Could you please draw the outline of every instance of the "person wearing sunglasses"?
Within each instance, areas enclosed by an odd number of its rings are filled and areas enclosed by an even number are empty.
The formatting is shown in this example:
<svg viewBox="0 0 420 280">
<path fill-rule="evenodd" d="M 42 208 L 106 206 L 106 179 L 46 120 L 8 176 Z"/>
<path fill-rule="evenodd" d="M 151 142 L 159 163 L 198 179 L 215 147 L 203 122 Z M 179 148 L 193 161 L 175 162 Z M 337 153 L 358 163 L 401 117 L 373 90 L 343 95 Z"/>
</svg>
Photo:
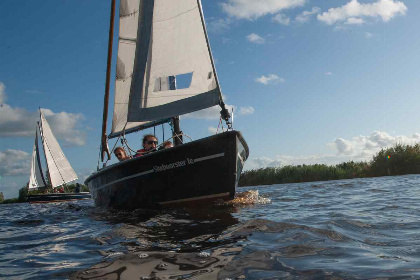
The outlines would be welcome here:
<svg viewBox="0 0 420 280">
<path fill-rule="evenodd" d="M 114 151 L 114 155 L 117 157 L 120 162 L 123 161 L 130 159 L 130 157 L 128 157 L 124 148 L 122 147 L 116 147 Z"/>
<path fill-rule="evenodd" d="M 158 142 L 158 140 L 154 135 L 148 134 L 143 137 L 143 149 L 137 151 L 134 157 L 138 157 L 156 150 Z"/>
</svg>

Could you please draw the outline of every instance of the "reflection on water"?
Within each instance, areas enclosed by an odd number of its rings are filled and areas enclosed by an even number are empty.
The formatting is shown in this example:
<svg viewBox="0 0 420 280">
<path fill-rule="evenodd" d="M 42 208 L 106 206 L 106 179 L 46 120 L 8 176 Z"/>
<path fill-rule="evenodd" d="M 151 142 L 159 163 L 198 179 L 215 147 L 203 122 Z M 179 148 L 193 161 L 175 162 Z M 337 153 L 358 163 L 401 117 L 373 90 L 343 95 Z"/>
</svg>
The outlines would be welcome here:
<svg viewBox="0 0 420 280">
<path fill-rule="evenodd" d="M 0 278 L 11 279 L 226 279 L 420 279 L 420 223 L 418 217 L 420 206 L 420 175 L 266 186 L 240 189 L 236 199 L 229 202 L 189 209 L 139 210 L 130 212 L 101 210 L 93 207 L 92 201 L 30 205 L 26 204 L 0 205 Z"/>
</svg>

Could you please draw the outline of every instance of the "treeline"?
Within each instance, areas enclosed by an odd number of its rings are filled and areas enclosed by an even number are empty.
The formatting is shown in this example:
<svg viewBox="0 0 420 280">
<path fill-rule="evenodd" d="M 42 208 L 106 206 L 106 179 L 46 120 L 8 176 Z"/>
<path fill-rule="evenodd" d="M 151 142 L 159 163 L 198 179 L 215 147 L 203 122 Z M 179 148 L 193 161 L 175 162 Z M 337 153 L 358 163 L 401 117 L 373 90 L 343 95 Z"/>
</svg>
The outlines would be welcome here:
<svg viewBox="0 0 420 280">
<path fill-rule="evenodd" d="M 5 201 L 4 198 L 3 193 L 0 193 L 0 204 L 17 203 L 21 203 L 28 202 L 28 194 L 32 195 L 33 194 L 40 194 L 51 193 L 53 192 L 51 187 L 41 189 L 37 190 L 28 191 L 28 182 L 25 186 L 20 189 L 19 190 L 19 194 L 18 198 L 6 199 Z M 68 184 L 63 185 L 65 192 L 70 193 L 71 193 L 75 192 L 76 186 L 76 184 Z M 89 192 L 89 188 L 85 185 L 79 184 L 80 186 L 80 192 Z"/>
<path fill-rule="evenodd" d="M 370 162 L 358 162 L 350 161 L 331 166 L 323 164 L 304 165 L 276 167 L 270 167 L 242 172 L 239 182 L 239 186 L 247 186 L 305 182 L 334 180 L 345 179 L 384 176 L 389 176 L 411 174 L 420 174 L 420 144 L 408 145 L 397 144 L 394 147 L 383 149 L 376 154 Z"/>
</svg>

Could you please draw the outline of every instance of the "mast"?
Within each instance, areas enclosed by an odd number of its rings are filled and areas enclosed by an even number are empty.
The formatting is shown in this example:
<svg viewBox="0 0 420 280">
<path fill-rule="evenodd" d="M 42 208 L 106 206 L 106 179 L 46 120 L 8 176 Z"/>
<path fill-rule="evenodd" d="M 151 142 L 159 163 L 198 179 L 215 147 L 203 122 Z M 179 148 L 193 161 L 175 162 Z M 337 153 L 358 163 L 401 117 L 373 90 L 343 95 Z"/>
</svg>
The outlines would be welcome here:
<svg viewBox="0 0 420 280">
<path fill-rule="evenodd" d="M 103 119 L 102 131 L 101 140 L 101 160 L 104 161 L 105 153 L 107 154 L 109 161 L 110 155 L 109 149 L 107 143 L 107 136 L 106 132 L 107 128 L 107 124 L 109 97 L 110 78 L 111 72 L 112 50 L 113 33 L 114 29 L 115 5 L 115 0 L 112 0 L 111 5 L 110 25 L 109 34 L 108 50 L 107 65 L 106 79 L 105 92 L 104 100 Z"/>
<path fill-rule="evenodd" d="M 174 116 L 171 120 L 173 127 L 174 146 L 177 146 L 182 144 L 183 142 L 182 136 L 182 132 L 180 129 L 180 121 L 179 116 Z M 176 77 L 174 76 L 170 76 L 169 78 L 168 76 L 169 88 L 171 90 L 176 90 Z"/>
</svg>

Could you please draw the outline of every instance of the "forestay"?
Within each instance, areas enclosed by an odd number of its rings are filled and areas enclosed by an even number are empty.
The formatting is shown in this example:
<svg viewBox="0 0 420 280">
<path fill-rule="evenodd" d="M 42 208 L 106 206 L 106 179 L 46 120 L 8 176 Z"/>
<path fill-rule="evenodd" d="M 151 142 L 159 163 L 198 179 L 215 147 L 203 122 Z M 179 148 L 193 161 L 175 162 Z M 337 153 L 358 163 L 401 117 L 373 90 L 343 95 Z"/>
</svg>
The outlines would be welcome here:
<svg viewBox="0 0 420 280">
<path fill-rule="evenodd" d="M 50 178 L 51 182 L 53 188 L 69 182 L 78 179 L 77 175 L 66 158 L 53 134 L 49 125 L 41 110 L 41 133 L 43 140 L 43 146 L 45 154 Z"/>
<path fill-rule="evenodd" d="M 143 124 L 149 121 L 157 121 L 218 105 L 221 101 L 221 95 L 206 33 L 204 21 L 202 17 L 201 2 L 197 0 L 121 0 L 120 5 L 119 39 L 115 89 L 114 112 L 112 130 L 114 134 Z M 184 74 L 191 74 L 191 82 L 186 88 L 171 90 L 165 83 L 170 76 L 176 76 Z"/>
<path fill-rule="evenodd" d="M 29 183 L 29 190 L 32 190 L 46 186 L 41 167 L 40 162 L 38 143 L 38 134 L 36 129 L 35 141 L 32 154 L 31 167 Z"/>
</svg>

